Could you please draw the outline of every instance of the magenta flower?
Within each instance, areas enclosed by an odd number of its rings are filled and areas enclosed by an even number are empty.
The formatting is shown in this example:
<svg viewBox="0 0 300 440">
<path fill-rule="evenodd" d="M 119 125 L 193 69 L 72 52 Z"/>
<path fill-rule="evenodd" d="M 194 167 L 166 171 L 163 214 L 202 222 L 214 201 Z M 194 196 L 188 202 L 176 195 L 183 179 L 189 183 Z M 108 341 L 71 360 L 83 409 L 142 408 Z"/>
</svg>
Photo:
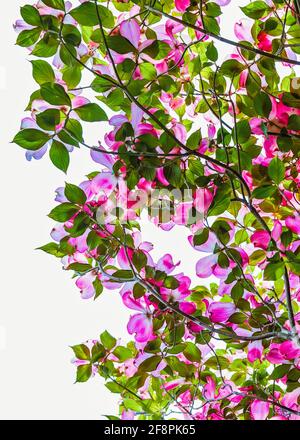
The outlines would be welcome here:
<svg viewBox="0 0 300 440">
<path fill-rule="evenodd" d="M 143 343 L 147 342 L 152 339 L 153 332 L 153 328 L 152 321 L 150 317 L 143 313 L 142 314 L 138 314 L 131 316 L 127 326 L 127 331 L 128 329 L 129 334 L 135 334 L 135 338 L 137 342 Z"/>
<path fill-rule="evenodd" d="M 289 229 L 294 233 L 298 235 L 300 234 L 300 217 L 292 217 L 290 216 L 285 219 L 285 223 L 288 229 Z"/>
<path fill-rule="evenodd" d="M 230 316 L 234 313 L 236 309 L 235 305 L 231 303 L 217 302 L 213 302 L 209 305 L 208 310 L 208 311 L 211 321 L 217 323 L 222 323 L 227 322 Z"/>
<path fill-rule="evenodd" d="M 299 357 L 300 357 L 300 350 L 293 341 L 286 341 L 281 344 L 271 344 L 269 353 L 266 356 L 267 360 L 273 364 L 277 364 L 288 363 L 288 361 L 293 360 Z"/>
<path fill-rule="evenodd" d="M 265 420 L 267 417 L 269 413 L 270 407 L 270 403 L 255 399 L 251 404 L 250 407 L 251 415 L 254 420 Z"/>
<path fill-rule="evenodd" d="M 129 334 L 135 334 L 135 338 L 137 342 L 143 343 L 147 342 L 152 339 L 153 335 L 153 327 L 151 313 L 148 306 L 143 306 L 140 301 L 133 299 L 130 291 L 126 291 L 122 296 L 123 303 L 129 308 L 140 312 L 142 312 L 131 316 L 129 321 L 127 327 Z"/>
<path fill-rule="evenodd" d="M 138 48 L 141 34 L 140 26 L 139 25 L 135 19 L 130 19 L 122 22 L 120 26 L 120 33 L 123 37 L 128 39 L 135 48 Z"/>
<path fill-rule="evenodd" d="M 251 237 L 251 241 L 255 247 L 257 247 L 267 250 L 268 247 L 271 240 L 270 234 L 266 231 L 262 230 L 257 230 Z"/>
<path fill-rule="evenodd" d="M 190 0 L 175 0 L 175 5 L 176 9 L 180 12 L 185 12 L 186 10 L 190 5 Z"/>
<path fill-rule="evenodd" d="M 212 400 L 216 398 L 216 384 L 214 380 L 209 376 L 206 379 L 206 383 L 203 389 L 203 394 L 206 400 Z"/>
<path fill-rule="evenodd" d="M 248 352 L 247 357 L 250 363 L 251 361 L 251 363 L 255 362 L 256 359 L 261 360 L 263 351 L 263 346 L 261 341 L 254 341 L 248 344 Z"/>
<path fill-rule="evenodd" d="M 258 45 L 259 49 L 260 49 L 267 52 L 271 52 L 272 50 L 272 39 L 266 32 L 262 31 L 260 33 L 259 31 L 258 38 L 257 36 L 259 42 Z"/>
</svg>

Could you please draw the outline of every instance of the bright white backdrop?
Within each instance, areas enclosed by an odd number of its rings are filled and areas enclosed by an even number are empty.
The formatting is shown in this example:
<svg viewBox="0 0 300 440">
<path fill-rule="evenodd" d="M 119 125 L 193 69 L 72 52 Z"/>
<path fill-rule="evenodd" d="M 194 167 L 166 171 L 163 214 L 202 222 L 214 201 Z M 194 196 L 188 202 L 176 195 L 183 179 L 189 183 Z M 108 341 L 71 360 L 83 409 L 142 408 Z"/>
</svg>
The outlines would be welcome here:
<svg viewBox="0 0 300 440">
<path fill-rule="evenodd" d="M 19 16 L 19 7 L 25 4 L 26 0 L 9 0 L 2 11 L 0 21 L 1 45 L 0 78 L 1 139 L 2 157 L 0 164 L 1 194 L 1 244 L 0 347 L 0 419 L 56 419 L 99 419 L 102 414 L 115 414 L 117 400 L 104 386 L 100 379 L 83 384 L 74 385 L 75 370 L 71 363 L 72 354 L 68 346 L 79 343 L 88 338 L 95 338 L 106 329 L 116 336 L 125 337 L 128 313 L 122 306 L 117 292 L 105 292 L 97 302 L 82 300 L 69 274 L 62 271 L 59 261 L 34 249 L 49 241 L 49 232 L 54 224 L 45 216 L 53 206 L 54 189 L 64 184 L 65 176 L 51 165 L 47 158 L 37 162 L 27 163 L 22 150 L 10 142 L 17 131 L 30 94 L 36 87 L 32 79 L 29 58 L 25 50 L 14 45 L 16 36 L 11 25 Z M 154 256 L 159 257 L 162 253 L 170 252 L 183 262 L 182 269 L 192 275 L 197 257 L 187 244 L 184 231 L 160 232 L 151 225 L 145 225 L 144 238 L 157 244 Z M 79 183 L 87 173 L 96 169 L 92 164 L 86 151 L 81 150 L 72 154 L 70 170 L 67 178 L 70 182 Z M 225 8 L 225 36 L 232 36 L 232 24 L 240 15 L 236 7 L 244 5 L 245 1 L 232 1 L 235 5 Z"/>
</svg>

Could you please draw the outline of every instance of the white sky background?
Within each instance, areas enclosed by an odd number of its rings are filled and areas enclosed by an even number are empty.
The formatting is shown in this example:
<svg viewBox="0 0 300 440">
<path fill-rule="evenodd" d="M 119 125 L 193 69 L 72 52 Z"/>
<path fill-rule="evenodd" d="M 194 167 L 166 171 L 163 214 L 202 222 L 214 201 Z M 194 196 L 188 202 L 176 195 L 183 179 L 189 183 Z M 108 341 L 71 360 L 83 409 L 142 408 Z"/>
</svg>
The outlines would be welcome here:
<svg viewBox="0 0 300 440">
<path fill-rule="evenodd" d="M 1 193 L 1 251 L 0 340 L 0 419 L 55 419 L 99 419 L 102 414 L 116 414 L 118 399 L 106 389 L 100 379 L 92 380 L 85 384 L 74 385 L 75 369 L 71 362 L 72 354 L 68 346 L 83 342 L 86 338 L 95 338 L 106 329 L 117 337 L 126 336 L 127 313 L 116 290 L 106 292 L 96 302 L 81 300 L 78 290 L 69 274 L 62 271 L 60 261 L 34 249 L 50 241 L 49 233 L 54 224 L 46 216 L 54 205 L 54 190 L 63 184 L 66 179 L 63 173 L 55 169 L 46 156 L 40 161 L 26 162 L 23 150 L 10 142 L 18 130 L 30 95 L 37 88 L 32 78 L 31 67 L 26 50 L 14 45 L 16 37 L 11 25 L 19 16 L 19 7 L 26 4 L 26 0 L 11 0 L 6 2 L 1 14 L 0 31 L 1 35 L 0 90 L 1 125 L 0 135 L 2 154 L 0 165 Z M 187 232 L 182 229 L 174 229 L 167 234 L 146 223 L 143 238 L 156 244 L 154 255 L 157 259 L 164 253 L 171 252 L 176 260 L 182 260 L 182 269 L 189 275 L 193 274 L 195 264 L 200 255 L 193 251 L 186 240 Z M 84 179 L 84 175 L 97 169 L 97 164 L 93 165 L 86 150 L 82 149 L 73 153 L 67 180 L 77 184 Z M 241 15 L 237 7 L 246 4 L 245 0 L 232 0 L 232 5 L 225 7 L 222 27 L 224 36 L 233 37 L 233 24 Z M 99 137 L 94 124 L 89 124 L 89 137 L 95 140 Z M 103 123 L 101 137 L 107 128 Z"/>
</svg>

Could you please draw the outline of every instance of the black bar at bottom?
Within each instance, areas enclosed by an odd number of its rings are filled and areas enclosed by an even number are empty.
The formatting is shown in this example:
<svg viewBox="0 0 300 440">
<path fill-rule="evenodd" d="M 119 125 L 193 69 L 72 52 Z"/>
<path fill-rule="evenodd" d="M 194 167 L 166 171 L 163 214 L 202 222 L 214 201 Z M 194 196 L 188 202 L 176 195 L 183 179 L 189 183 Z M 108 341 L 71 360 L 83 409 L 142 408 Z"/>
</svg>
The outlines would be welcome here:
<svg viewBox="0 0 300 440">
<path fill-rule="evenodd" d="M 182 421 L 178 420 L 170 421 L 114 421 L 109 420 L 93 421 L 16 421 L 0 421 L 0 428 L 7 429 L 7 433 L 13 434 L 18 430 L 23 436 L 26 434 L 32 435 L 36 434 L 40 439 L 43 438 L 43 433 L 47 431 L 47 436 L 52 435 L 62 435 L 62 430 L 66 430 L 68 437 L 73 434 L 78 438 L 79 435 L 84 438 L 91 437 L 95 433 L 97 438 L 106 439 L 112 438 L 129 439 L 156 439 L 157 435 L 166 438 L 191 438 L 207 440 L 211 440 L 211 436 L 220 436 L 220 439 L 227 439 L 230 435 L 249 436 L 254 436 L 266 434 L 266 438 L 269 440 L 274 433 L 277 437 L 281 435 L 286 437 L 290 434 L 300 434 L 300 426 L 299 421 L 191 421 Z M 239 440 L 244 440 L 241 436 Z"/>
</svg>

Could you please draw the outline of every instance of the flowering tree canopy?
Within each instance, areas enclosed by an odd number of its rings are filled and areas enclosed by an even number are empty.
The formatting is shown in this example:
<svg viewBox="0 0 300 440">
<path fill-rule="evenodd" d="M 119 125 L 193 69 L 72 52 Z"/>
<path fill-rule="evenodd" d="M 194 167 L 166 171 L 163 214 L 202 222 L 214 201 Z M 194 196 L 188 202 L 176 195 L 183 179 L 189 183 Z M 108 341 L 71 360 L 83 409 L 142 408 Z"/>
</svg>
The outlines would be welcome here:
<svg viewBox="0 0 300 440">
<path fill-rule="evenodd" d="M 69 184 L 57 190 L 57 205 L 49 215 L 57 224 L 52 231 L 52 242 L 42 247 L 44 251 L 62 260 L 63 268 L 73 273 L 83 299 L 97 299 L 106 289 L 115 290 L 131 313 L 127 328 L 131 341 L 127 344 L 106 332 L 97 339 L 73 347 L 78 382 L 84 382 L 98 374 L 103 377 L 109 390 L 120 395 L 119 417 L 123 419 L 269 419 L 300 419 L 300 239 L 300 177 L 300 80 L 297 76 L 300 49 L 299 2 L 288 0 L 252 1 L 241 7 L 234 28 L 235 40 L 228 40 L 221 13 L 231 0 L 131 0 L 87 1 L 44 0 L 21 8 L 22 19 L 16 22 L 17 44 L 29 49 L 37 90 L 31 95 L 25 118 L 13 142 L 26 150 L 27 160 L 40 159 L 48 152 L 53 165 L 66 173 L 72 151 L 81 148 L 90 150 L 92 170 L 80 185 Z M 143 241 L 139 220 L 146 211 L 150 221 L 166 232 L 175 227 L 189 228 L 188 243 L 179 243 L 200 255 L 195 269 L 200 284 L 193 286 L 188 275 L 181 272 L 179 264 L 161 250 L 161 258 L 157 261 L 151 256 L 153 244 Z M 98 134 L 109 124 L 111 128 L 101 144 L 97 138 L 93 146 L 86 142 L 89 124 L 93 122 Z"/>
</svg>

